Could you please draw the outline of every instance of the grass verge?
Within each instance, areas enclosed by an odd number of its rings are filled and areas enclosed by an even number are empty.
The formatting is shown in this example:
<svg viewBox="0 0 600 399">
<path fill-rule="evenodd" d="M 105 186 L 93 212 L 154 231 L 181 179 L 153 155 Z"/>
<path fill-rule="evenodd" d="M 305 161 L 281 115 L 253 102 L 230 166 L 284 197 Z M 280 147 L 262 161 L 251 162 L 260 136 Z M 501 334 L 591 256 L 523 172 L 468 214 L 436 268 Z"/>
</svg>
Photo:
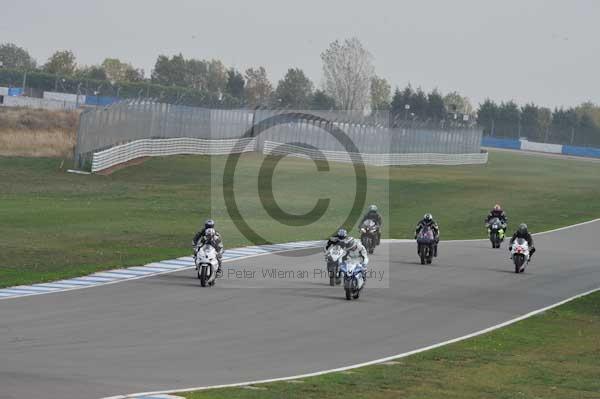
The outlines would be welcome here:
<svg viewBox="0 0 600 399">
<path fill-rule="evenodd" d="M 256 386 L 263 389 L 231 388 L 177 394 L 190 399 L 312 398 L 330 399 L 347 397 L 377 399 L 395 398 L 416 399 L 504 399 L 515 398 L 532 399 L 536 398 L 553 399 L 598 399 L 600 390 L 600 291 L 589 295 L 520 322 L 484 335 L 398 360 L 396 364 L 368 366 L 345 373 L 335 373 L 304 379 L 300 381 L 263 384 Z"/>
<path fill-rule="evenodd" d="M 207 217 L 215 218 L 224 237 L 226 248 L 250 244 L 238 230 L 223 203 L 222 179 L 226 157 L 177 156 L 151 159 L 143 164 L 120 170 L 109 176 L 84 176 L 65 173 L 60 159 L 0 157 L 0 287 L 72 277 L 104 269 L 136 265 L 189 254 L 192 235 Z M 367 202 L 379 204 L 385 221 L 385 237 L 411 238 L 417 220 L 426 212 L 432 212 L 440 224 L 443 239 L 484 238 L 483 218 L 495 202 L 503 203 L 513 225 L 525 220 L 534 232 L 562 226 L 600 217 L 600 164 L 582 161 L 556 159 L 492 151 L 489 163 L 485 166 L 368 168 Z M 317 198 L 324 197 L 331 200 L 328 210 L 318 222 L 297 227 L 293 217 L 276 222 L 264 211 L 259 194 L 265 187 L 256 182 L 264 158 L 255 154 L 242 156 L 235 176 L 235 192 L 244 220 L 268 239 L 275 242 L 324 238 L 340 225 L 349 211 L 348 199 L 354 196 L 354 171 L 350 165 L 331 163 L 329 172 L 318 172 L 312 162 L 299 159 L 287 158 L 276 164 L 273 182 L 274 199 L 287 213 L 302 214 L 313 208 Z M 274 202 L 263 196 L 262 201 Z"/>
</svg>

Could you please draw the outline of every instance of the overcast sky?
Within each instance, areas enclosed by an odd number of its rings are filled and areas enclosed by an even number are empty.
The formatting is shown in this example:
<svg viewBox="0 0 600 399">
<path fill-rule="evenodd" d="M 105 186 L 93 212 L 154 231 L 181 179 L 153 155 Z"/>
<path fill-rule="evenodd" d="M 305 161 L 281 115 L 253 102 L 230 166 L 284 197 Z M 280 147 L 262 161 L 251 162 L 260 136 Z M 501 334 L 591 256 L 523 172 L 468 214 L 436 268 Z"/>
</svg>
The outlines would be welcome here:
<svg viewBox="0 0 600 399">
<path fill-rule="evenodd" d="M 444 93 L 455 90 L 471 98 L 475 105 L 487 97 L 500 101 L 513 99 L 522 104 L 531 101 L 547 106 L 575 105 L 587 100 L 600 103 L 600 0 L 437 0 L 384 1 L 368 0 L 329 1 L 325 0 L 284 1 L 180 0 L 0 0 L 0 42 L 13 42 L 25 48 L 42 64 L 55 49 L 72 49 L 80 64 L 98 64 L 106 57 L 116 57 L 142 68 L 149 74 L 157 55 L 183 53 L 185 57 L 221 59 L 225 64 L 242 70 L 250 66 L 264 66 L 275 85 L 289 67 L 301 67 L 318 86 L 321 82 L 321 63 L 319 55 L 333 39 L 357 36 L 372 53 L 377 74 L 402 87 L 408 83 L 429 90 L 437 87 Z"/>
</svg>

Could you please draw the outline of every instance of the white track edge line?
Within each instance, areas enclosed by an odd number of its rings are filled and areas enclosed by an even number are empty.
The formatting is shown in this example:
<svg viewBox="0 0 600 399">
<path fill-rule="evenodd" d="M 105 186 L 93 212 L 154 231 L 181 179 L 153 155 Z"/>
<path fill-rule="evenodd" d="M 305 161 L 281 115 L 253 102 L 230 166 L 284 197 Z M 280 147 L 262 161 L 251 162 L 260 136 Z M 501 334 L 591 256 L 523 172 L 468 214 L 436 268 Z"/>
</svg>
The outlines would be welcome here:
<svg viewBox="0 0 600 399">
<path fill-rule="evenodd" d="M 134 277 L 121 279 L 88 285 L 81 285 L 71 288 L 49 292 L 39 292 L 28 294 L 18 295 L 6 297 L 0 297 L 0 301 L 34 296 L 55 294 L 65 292 L 97 287 L 114 284 L 162 275 L 193 269 L 196 266 L 183 266 L 180 268 L 151 274 L 141 275 Z M 292 248 L 290 249 L 284 249 L 267 253 L 260 253 L 227 259 L 223 259 L 223 263 L 228 263 L 233 261 L 242 260 L 259 256 L 269 255 L 286 252 L 298 251 L 298 248 Z M 10 287 L 0 289 L 0 293 L 3 290 L 10 290 Z M 316 246 L 312 248 L 318 248 Z M 306 247 L 301 249 L 307 249 Z"/>
<path fill-rule="evenodd" d="M 49 292 L 42 292 L 12 296 L 0 297 L 0 301 L 40 295 L 47 295 L 86 288 L 90 288 L 130 281 L 172 273 L 193 268 L 195 266 L 188 266 L 180 268 L 151 274 L 141 275 L 135 277 L 115 280 L 97 284 L 89 285 L 83 285 L 71 288 Z M 223 263 L 237 260 L 241 260 L 259 256 L 269 255 L 279 253 L 319 247 L 316 243 L 312 245 L 302 248 L 292 248 L 269 252 L 255 254 L 226 259 L 223 259 Z M 591 220 L 538 233 L 533 233 L 534 236 L 546 234 L 569 229 L 600 221 L 600 218 Z M 470 242 L 485 241 L 488 239 L 469 239 L 465 240 L 442 240 L 442 242 Z M 382 239 L 382 242 L 392 242 L 407 243 L 415 240 L 405 239 Z M 60 280 L 48 283 L 60 283 L 60 281 L 65 281 L 88 276 L 80 276 L 67 280 Z M 5 287 L 0 290 L 8 290 L 12 287 Z M 111 272 L 107 270 L 95 273 Z M 161 261 L 148 263 L 160 263 Z M 269 244 L 273 246 L 278 244 Z M 308 242 L 315 242 L 313 241 L 305 241 Z M 282 243 L 284 246 L 286 243 Z"/>
<path fill-rule="evenodd" d="M 292 376 L 251 381 L 237 383 L 176 389 L 160 391 L 138 393 L 102 398 L 105 399 L 120 399 L 141 398 L 146 396 L 204 390 L 237 387 L 257 384 L 261 384 L 314 377 L 331 373 L 345 371 L 362 367 L 379 364 L 401 358 L 416 354 L 450 344 L 458 342 L 494 331 L 536 315 L 597 291 L 600 291 L 600 287 L 576 295 L 542 308 L 530 312 L 512 319 L 472 333 L 417 349 L 410 351 L 394 355 L 365 362 L 342 367 L 309 373 Z"/>
<path fill-rule="evenodd" d="M 545 231 L 531 234 L 534 236 L 538 236 L 578 227 L 600 221 L 600 218 L 596 218 L 591 220 L 578 223 L 571 225 L 566 226 Z M 488 241 L 488 238 L 481 238 L 479 239 L 468 239 L 446 240 L 441 240 L 442 243 L 471 242 L 475 242 Z M 407 239 L 382 239 L 381 242 L 396 243 L 406 243 L 415 242 L 415 240 Z"/>
</svg>

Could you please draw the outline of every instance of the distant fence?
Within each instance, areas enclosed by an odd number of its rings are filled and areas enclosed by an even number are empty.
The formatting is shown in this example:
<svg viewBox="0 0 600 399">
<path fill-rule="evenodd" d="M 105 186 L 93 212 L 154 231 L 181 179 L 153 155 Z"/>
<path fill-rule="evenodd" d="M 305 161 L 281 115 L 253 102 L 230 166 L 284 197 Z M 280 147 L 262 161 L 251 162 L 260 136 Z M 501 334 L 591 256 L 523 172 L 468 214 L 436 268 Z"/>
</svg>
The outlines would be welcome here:
<svg viewBox="0 0 600 399">
<path fill-rule="evenodd" d="M 484 147 L 489 147 L 530 151 L 545 153 L 559 154 L 584 157 L 600 158 L 600 148 L 585 147 L 535 142 L 523 139 L 520 140 L 512 139 L 499 138 L 483 136 L 481 145 Z"/>
<path fill-rule="evenodd" d="M 73 110 L 77 108 L 76 104 L 71 102 L 31 97 L 17 96 L 4 96 L 2 104 L 3 106 L 12 107 L 20 107 L 35 108 L 53 110 Z"/>
<path fill-rule="evenodd" d="M 488 156 L 487 152 L 474 153 L 470 154 L 450 154 L 428 153 L 384 153 L 380 154 L 358 153 L 350 153 L 343 151 L 334 151 L 320 150 L 289 144 L 266 141 L 263 148 L 263 153 L 267 155 L 277 155 L 298 157 L 308 159 L 339 162 L 353 163 L 360 162 L 371 165 L 378 166 L 426 165 L 450 165 L 473 164 L 487 164 Z"/>
<path fill-rule="evenodd" d="M 582 147 L 568 145 L 564 145 L 562 148 L 562 153 L 566 155 L 600 158 L 600 148 Z"/>
<path fill-rule="evenodd" d="M 59 101 L 63 101 L 81 105 L 86 103 L 86 95 L 69 93 L 55 92 L 43 91 L 43 98 L 45 99 Z"/>
<path fill-rule="evenodd" d="M 42 98 L 38 97 L 31 93 L 25 96 L 22 88 L 14 87 L 0 87 L 0 96 L 4 97 L 1 104 L 10 107 L 23 107 L 49 109 L 51 110 L 60 109 L 73 109 L 84 106 L 99 106 L 106 107 L 122 100 L 116 97 L 88 95 L 46 91 L 38 93 Z"/>
<path fill-rule="evenodd" d="M 123 145 L 151 139 L 156 141 L 156 147 L 165 144 L 164 139 L 187 138 L 207 141 L 232 140 L 243 138 L 253 138 L 256 151 L 263 152 L 266 142 L 286 144 L 336 153 L 342 152 L 363 154 L 375 164 L 420 164 L 436 157 L 423 158 L 415 154 L 461 155 L 457 157 L 437 157 L 439 162 L 460 163 L 481 162 L 480 150 L 482 133 L 480 129 L 449 127 L 411 123 L 392 128 L 388 127 L 389 118 L 387 114 L 364 116 L 360 113 L 345 113 L 334 111 L 301 111 L 254 109 L 210 109 L 143 101 L 114 104 L 110 106 L 85 111 L 81 116 L 76 147 L 76 160 L 79 166 L 92 161 L 96 162 L 95 169 L 108 165 L 107 160 L 99 163 L 105 151 L 117 146 L 123 151 L 130 151 L 133 157 L 151 144 L 135 144 L 135 148 Z M 186 154 L 184 145 L 176 150 Z M 465 154 L 476 154 L 476 157 L 466 157 Z M 414 154 L 400 157 L 397 154 Z"/>
<path fill-rule="evenodd" d="M 510 149 L 521 150 L 521 141 L 514 139 L 498 138 L 487 136 L 482 136 L 482 146 L 486 147 L 490 147 Z"/>
<path fill-rule="evenodd" d="M 527 151 L 532 151 L 549 153 L 560 154 L 562 153 L 562 145 L 557 144 L 543 143 L 534 142 L 526 140 L 520 140 L 521 144 L 521 149 Z"/>
</svg>

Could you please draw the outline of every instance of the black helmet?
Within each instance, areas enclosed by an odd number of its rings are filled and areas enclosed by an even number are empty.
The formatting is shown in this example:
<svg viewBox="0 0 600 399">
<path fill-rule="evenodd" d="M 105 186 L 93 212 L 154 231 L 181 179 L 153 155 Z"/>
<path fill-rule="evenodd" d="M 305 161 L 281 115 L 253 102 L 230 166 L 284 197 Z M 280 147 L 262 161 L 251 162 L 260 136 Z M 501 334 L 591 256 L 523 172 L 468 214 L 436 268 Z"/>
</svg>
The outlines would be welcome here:
<svg viewBox="0 0 600 399">
<path fill-rule="evenodd" d="M 347 231 L 345 229 L 341 228 L 337 231 L 336 237 L 342 240 L 346 238 L 347 236 Z"/>
<path fill-rule="evenodd" d="M 431 222 L 433 219 L 432 215 L 430 213 L 426 213 L 424 216 L 424 220 L 428 222 Z"/>
<path fill-rule="evenodd" d="M 528 232 L 528 227 L 525 223 L 521 223 L 518 228 L 518 232 L 521 234 L 527 234 Z"/>
<path fill-rule="evenodd" d="M 205 229 L 213 229 L 215 227 L 215 223 L 214 220 L 210 219 L 207 219 L 205 223 Z"/>
</svg>

